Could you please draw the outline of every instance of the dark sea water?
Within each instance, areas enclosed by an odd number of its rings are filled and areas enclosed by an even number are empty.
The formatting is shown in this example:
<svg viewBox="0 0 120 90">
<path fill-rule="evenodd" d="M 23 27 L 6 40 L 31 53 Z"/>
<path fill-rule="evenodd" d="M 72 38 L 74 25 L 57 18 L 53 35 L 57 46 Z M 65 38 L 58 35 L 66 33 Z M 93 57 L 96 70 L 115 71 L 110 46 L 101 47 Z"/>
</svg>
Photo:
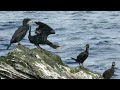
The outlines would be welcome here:
<svg viewBox="0 0 120 90">
<path fill-rule="evenodd" d="M 18 27 L 22 24 L 22 20 L 25 18 L 29 17 L 30 18 L 34 21 L 40 21 L 45 23 L 55 29 L 56 33 L 55 35 L 50 35 L 48 38 L 51 42 L 56 43 L 62 46 L 63 47 L 59 50 L 55 50 L 50 47 L 46 45 L 42 46 L 43 48 L 55 53 L 56 54 L 60 55 L 64 63 L 72 67 L 76 67 L 79 64 L 70 59 L 72 58 L 70 57 L 75 57 L 75 59 L 77 55 L 84 50 L 84 46 L 88 43 L 90 44 L 89 56 L 85 62 L 84 61 L 84 66 L 89 69 L 97 72 L 101 74 L 107 69 L 110 68 L 113 61 L 116 62 L 115 75 L 112 77 L 115 79 L 120 79 L 120 11 L 0 11 L 0 56 L 6 55 L 7 53 L 13 49 L 14 49 L 16 44 L 12 44 L 10 48 L 10 50 L 4 50 L 6 49 L 13 34 Z M 29 43 L 28 37 L 28 33 L 25 38 L 21 41 L 21 44 L 26 46 L 27 47 L 32 48 L 36 48 L 33 44 Z M 32 33 L 34 36 L 34 31 L 37 26 L 34 23 L 32 26 Z"/>
</svg>

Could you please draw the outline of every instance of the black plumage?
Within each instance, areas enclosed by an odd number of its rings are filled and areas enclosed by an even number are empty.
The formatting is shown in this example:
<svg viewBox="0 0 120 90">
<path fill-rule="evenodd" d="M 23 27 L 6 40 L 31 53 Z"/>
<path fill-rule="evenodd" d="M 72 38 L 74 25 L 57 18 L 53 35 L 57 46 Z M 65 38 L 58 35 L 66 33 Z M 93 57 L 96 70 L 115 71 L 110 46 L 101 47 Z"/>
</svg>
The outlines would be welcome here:
<svg viewBox="0 0 120 90">
<path fill-rule="evenodd" d="M 31 19 L 27 18 L 23 20 L 23 25 L 21 26 L 17 29 L 12 37 L 12 40 L 11 38 L 10 43 L 8 47 L 6 48 L 9 49 L 9 47 L 10 47 L 12 43 L 17 43 L 17 41 L 19 45 L 20 43 L 20 41 L 24 38 L 26 34 L 29 29 L 29 27 L 31 24 Z"/>
<path fill-rule="evenodd" d="M 70 59 L 74 59 L 77 63 L 78 62 L 80 66 L 81 63 L 83 67 L 83 62 L 86 60 L 89 55 L 89 44 L 88 44 L 84 47 L 86 47 L 85 51 L 81 53 L 77 56 L 77 59 L 73 58 Z"/>
<path fill-rule="evenodd" d="M 54 30 L 53 30 L 54 29 L 49 26 L 47 24 L 41 22 L 35 22 L 38 25 L 39 25 L 38 28 L 36 28 L 35 32 L 37 35 L 42 35 L 43 34 L 42 31 L 45 31 L 45 33 L 47 33 L 49 35 L 49 34 L 55 34 Z M 49 33 L 51 31 L 51 33 Z M 52 32 L 53 31 L 53 32 Z"/>
<path fill-rule="evenodd" d="M 114 68 L 115 66 L 115 62 L 112 62 L 112 64 L 111 68 L 105 71 L 102 76 L 106 79 L 110 79 L 114 74 L 115 70 Z"/>
<path fill-rule="evenodd" d="M 30 28 L 28 39 L 29 37 L 29 41 L 35 45 L 36 46 L 38 47 L 36 48 L 40 48 L 39 44 L 40 45 L 41 44 L 45 45 L 49 45 L 51 47 L 55 49 L 59 48 L 59 46 L 55 45 L 51 42 L 48 40 L 47 39 L 48 35 L 55 33 L 55 31 L 53 30 L 48 30 L 46 33 L 46 30 L 42 31 L 42 34 L 38 34 L 33 36 L 31 34 L 31 30 Z"/>
</svg>

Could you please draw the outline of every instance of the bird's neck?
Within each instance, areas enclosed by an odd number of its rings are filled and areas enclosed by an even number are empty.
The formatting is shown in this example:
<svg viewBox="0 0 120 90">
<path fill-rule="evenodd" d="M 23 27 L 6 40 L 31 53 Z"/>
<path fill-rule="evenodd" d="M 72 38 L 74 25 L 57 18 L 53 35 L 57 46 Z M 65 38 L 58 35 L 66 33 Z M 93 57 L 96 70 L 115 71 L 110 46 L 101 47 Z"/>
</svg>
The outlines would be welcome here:
<svg viewBox="0 0 120 90">
<path fill-rule="evenodd" d="M 86 52 L 88 53 L 89 52 L 89 48 L 87 48 L 83 51 Z"/>
<path fill-rule="evenodd" d="M 23 23 L 23 26 L 30 26 L 27 24 Z"/>
<path fill-rule="evenodd" d="M 111 69 L 114 69 L 114 66 L 112 66 Z"/>
</svg>

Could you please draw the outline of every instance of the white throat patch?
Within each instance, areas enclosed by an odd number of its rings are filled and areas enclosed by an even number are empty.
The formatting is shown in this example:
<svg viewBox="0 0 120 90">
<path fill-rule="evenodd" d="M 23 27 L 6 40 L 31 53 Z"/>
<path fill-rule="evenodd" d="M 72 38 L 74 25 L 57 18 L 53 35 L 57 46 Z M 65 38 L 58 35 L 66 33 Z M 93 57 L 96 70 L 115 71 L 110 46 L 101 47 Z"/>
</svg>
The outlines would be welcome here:
<svg viewBox="0 0 120 90">
<path fill-rule="evenodd" d="M 32 20 L 31 20 L 26 24 L 31 25 L 32 25 Z"/>
</svg>

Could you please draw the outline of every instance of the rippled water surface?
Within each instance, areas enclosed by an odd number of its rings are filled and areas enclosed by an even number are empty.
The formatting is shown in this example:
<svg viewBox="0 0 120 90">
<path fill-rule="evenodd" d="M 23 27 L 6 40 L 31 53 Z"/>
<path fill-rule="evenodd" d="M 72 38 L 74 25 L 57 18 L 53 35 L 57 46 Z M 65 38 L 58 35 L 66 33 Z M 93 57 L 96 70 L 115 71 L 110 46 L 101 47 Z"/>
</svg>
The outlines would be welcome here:
<svg viewBox="0 0 120 90">
<path fill-rule="evenodd" d="M 88 68 L 101 74 L 107 69 L 111 67 L 112 62 L 115 61 L 116 63 L 115 75 L 112 77 L 115 79 L 120 79 L 120 28 L 120 11 L 1 11 L 0 14 L 0 56 L 6 55 L 7 53 L 13 49 L 14 49 L 16 44 L 12 44 L 10 48 L 10 50 L 4 50 L 6 49 L 13 34 L 18 27 L 22 24 L 22 20 L 27 17 L 31 18 L 34 21 L 40 21 L 45 23 L 55 29 L 56 33 L 55 35 L 51 35 L 47 38 L 52 42 L 57 43 L 63 47 L 59 50 L 55 50 L 48 46 L 46 45 L 40 47 L 42 47 L 59 55 L 60 55 L 65 64 L 67 64 L 70 66 L 75 67 L 79 64 L 70 59 L 71 57 L 75 57 L 81 52 L 84 50 L 84 46 L 88 43 L 90 44 L 90 52 L 89 56 L 85 62 L 84 61 L 84 66 Z M 21 44 L 27 46 L 25 47 L 34 48 L 36 47 L 28 41 L 28 33 L 25 38 L 21 41 Z M 34 23 L 32 26 L 32 33 L 34 36 L 34 31 L 37 26 Z"/>
</svg>

